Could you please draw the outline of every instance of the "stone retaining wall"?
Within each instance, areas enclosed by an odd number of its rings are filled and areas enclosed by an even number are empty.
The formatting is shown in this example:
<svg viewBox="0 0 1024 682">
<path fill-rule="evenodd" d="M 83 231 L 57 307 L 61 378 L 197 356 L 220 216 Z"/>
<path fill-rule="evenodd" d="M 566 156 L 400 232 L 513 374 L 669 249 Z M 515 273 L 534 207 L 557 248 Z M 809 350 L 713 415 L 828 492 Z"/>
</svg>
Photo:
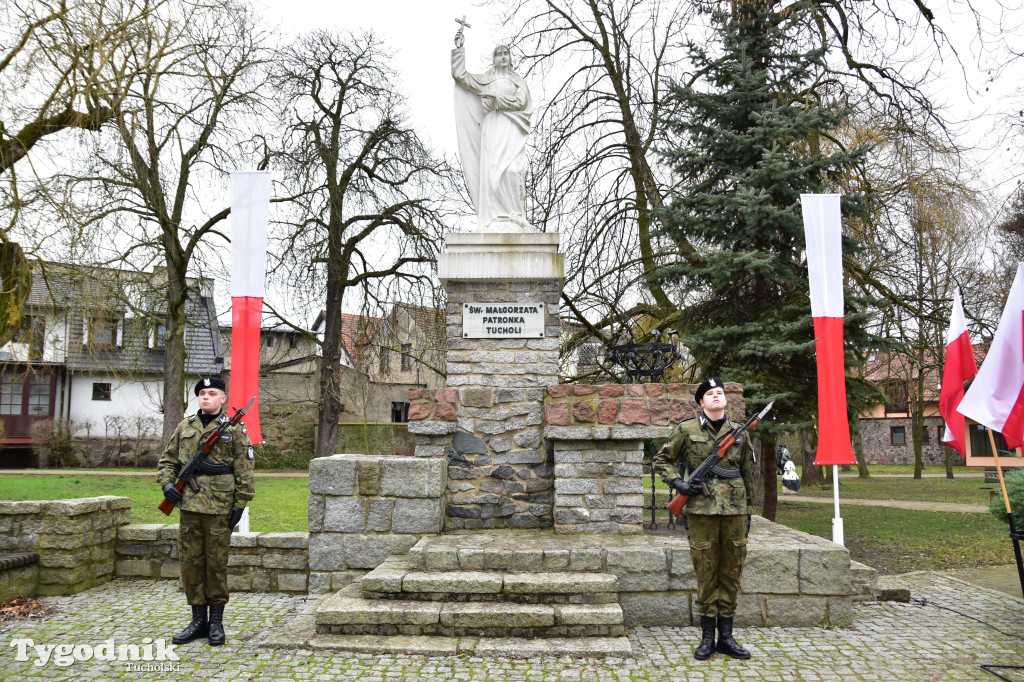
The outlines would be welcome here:
<svg viewBox="0 0 1024 682">
<path fill-rule="evenodd" d="M 38 566 L 34 571 L 37 581 L 31 594 L 44 596 L 75 594 L 113 578 L 115 568 L 114 557 L 118 527 L 129 523 L 131 502 L 127 497 L 103 496 L 91 498 L 45 501 L 0 501 L 0 551 L 32 551 L 40 555 Z M 30 575 L 19 573 L 18 579 L 23 585 Z"/>
<path fill-rule="evenodd" d="M 423 535 L 440 533 L 443 528 L 447 477 L 447 461 L 441 458 L 340 454 L 330 457 L 313 459 L 310 464 L 308 521 L 309 527 L 308 552 L 311 590 L 337 589 L 368 570 L 375 568 L 392 554 L 403 554 Z"/>
<path fill-rule="evenodd" d="M 276 533 L 234 533 L 232 535 L 229 559 L 229 590 L 245 592 L 308 592 L 320 587 L 319 592 L 325 592 L 330 586 L 310 586 L 308 561 L 308 532 Z M 116 552 L 116 577 L 134 577 L 176 579 L 181 576 L 177 542 L 178 524 L 137 524 L 119 528 Z"/>
</svg>

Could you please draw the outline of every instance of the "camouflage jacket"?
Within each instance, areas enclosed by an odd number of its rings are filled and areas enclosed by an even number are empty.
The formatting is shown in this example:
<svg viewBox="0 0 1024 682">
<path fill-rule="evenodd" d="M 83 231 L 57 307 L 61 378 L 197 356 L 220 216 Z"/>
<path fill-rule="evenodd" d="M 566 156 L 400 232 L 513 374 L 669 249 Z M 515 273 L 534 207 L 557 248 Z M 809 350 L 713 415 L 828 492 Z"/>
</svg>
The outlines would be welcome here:
<svg viewBox="0 0 1024 682">
<path fill-rule="evenodd" d="M 233 467 L 234 473 L 195 476 L 195 480 L 201 489 L 196 493 L 187 484 L 183 489 L 183 501 L 177 506 L 186 511 L 210 514 L 225 514 L 233 507 L 243 508 L 255 496 L 254 483 L 253 452 L 243 423 L 229 428 L 228 432 L 219 440 L 205 461 L 211 464 L 221 464 Z M 161 485 L 175 481 L 178 473 L 221 422 L 229 419 L 223 413 L 204 428 L 197 414 L 185 419 L 177 426 L 158 463 L 157 483 Z"/>
<path fill-rule="evenodd" d="M 739 469 L 742 477 L 730 479 L 711 478 L 705 480 L 712 495 L 692 497 L 687 503 L 686 510 L 689 514 L 722 515 L 753 514 L 753 458 L 746 432 L 729 450 L 719 462 L 719 466 Z M 683 473 L 692 471 L 714 452 L 715 445 L 739 425 L 727 419 L 716 434 L 710 422 L 701 412 L 696 419 L 687 420 L 678 425 L 671 438 L 654 456 L 653 463 L 656 474 L 667 483 L 678 477 L 688 478 Z"/>
</svg>

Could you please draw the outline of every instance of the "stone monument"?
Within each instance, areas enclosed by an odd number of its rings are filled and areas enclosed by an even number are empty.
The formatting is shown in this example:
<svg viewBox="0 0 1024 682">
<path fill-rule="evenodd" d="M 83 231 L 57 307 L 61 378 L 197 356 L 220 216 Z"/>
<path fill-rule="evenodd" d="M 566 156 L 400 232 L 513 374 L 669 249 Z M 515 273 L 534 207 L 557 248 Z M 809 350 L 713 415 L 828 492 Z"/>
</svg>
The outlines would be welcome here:
<svg viewBox="0 0 1024 682">
<path fill-rule="evenodd" d="M 315 608 L 315 646 L 380 651 L 382 635 L 400 635 L 396 645 L 412 651 L 483 655 L 514 650 L 519 655 L 630 655 L 624 627 L 635 625 L 691 625 L 696 621 L 695 580 L 686 537 L 643 535 L 643 441 L 668 436 L 675 423 L 694 414 L 693 385 L 571 385 L 559 383 L 559 306 L 565 267 L 558 234 L 538 233 L 526 221 L 522 178 L 531 107 L 527 85 L 512 71 L 507 46 L 494 49 L 494 67 L 480 75 L 466 72 L 461 27 L 452 54 L 460 155 L 478 219 L 473 232 L 449 234 L 437 270 L 447 294 L 447 387 L 442 390 L 410 389 L 409 431 L 417 439 L 413 457 L 346 454 L 314 461 L 310 468 L 310 580 L 332 592 Z M 849 554 L 843 547 L 756 519 L 737 617 L 738 625 L 847 625 L 851 619 Z M 729 384 L 731 417 L 743 419 L 742 386 Z"/>
</svg>

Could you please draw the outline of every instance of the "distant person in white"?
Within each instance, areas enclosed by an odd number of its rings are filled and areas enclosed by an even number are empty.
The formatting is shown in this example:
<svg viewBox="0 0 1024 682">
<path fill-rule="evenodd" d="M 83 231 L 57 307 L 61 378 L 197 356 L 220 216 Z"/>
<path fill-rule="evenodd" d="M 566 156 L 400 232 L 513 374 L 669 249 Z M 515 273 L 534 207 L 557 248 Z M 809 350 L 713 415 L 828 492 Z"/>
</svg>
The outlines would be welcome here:
<svg viewBox="0 0 1024 682">
<path fill-rule="evenodd" d="M 461 26 L 455 37 L 455 47 L 451 55 L 451 70 L 455 83 L 455 111 L 459 151 L 469 192 L 478 215 L 478 230 L 488 232 L 512 232 L 533 231 L 525 217 L 525 199 L 524 176 L 526 165 L 526 141 L 531 128 L 532 103 L 528 88 L 524 80 L 512 70 L 509 47 L 505 45 L 494 47 L 492 68 L 480 75 L 466 72 L 463 30 Z"/>
</svg>

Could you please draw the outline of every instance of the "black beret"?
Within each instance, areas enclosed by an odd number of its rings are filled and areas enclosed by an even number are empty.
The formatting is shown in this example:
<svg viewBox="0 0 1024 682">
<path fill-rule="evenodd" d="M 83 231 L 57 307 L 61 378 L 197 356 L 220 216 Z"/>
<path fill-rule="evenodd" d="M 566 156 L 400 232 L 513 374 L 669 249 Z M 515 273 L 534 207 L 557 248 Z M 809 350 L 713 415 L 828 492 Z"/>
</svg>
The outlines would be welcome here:
<svg viewBox="0 0 1024 682">
<path fill-rule="evenodd" d="M 202 378 L 196 383 L 194 390 L 195 395 L 198 396 L 201 390 L 210 388 L 214 388 L 226 392 L 226 386 L 224 382 L 221 378 L 214 376 Z"/>
<path fill-rule="evenodd" d="M 724 384 L 720 378 L 716 377 L 710 377 L 699 385 L 695 393 L 695 400 L 699 405 L 705 393 L 713 388 L 724 388 Z"/>
</svg>

